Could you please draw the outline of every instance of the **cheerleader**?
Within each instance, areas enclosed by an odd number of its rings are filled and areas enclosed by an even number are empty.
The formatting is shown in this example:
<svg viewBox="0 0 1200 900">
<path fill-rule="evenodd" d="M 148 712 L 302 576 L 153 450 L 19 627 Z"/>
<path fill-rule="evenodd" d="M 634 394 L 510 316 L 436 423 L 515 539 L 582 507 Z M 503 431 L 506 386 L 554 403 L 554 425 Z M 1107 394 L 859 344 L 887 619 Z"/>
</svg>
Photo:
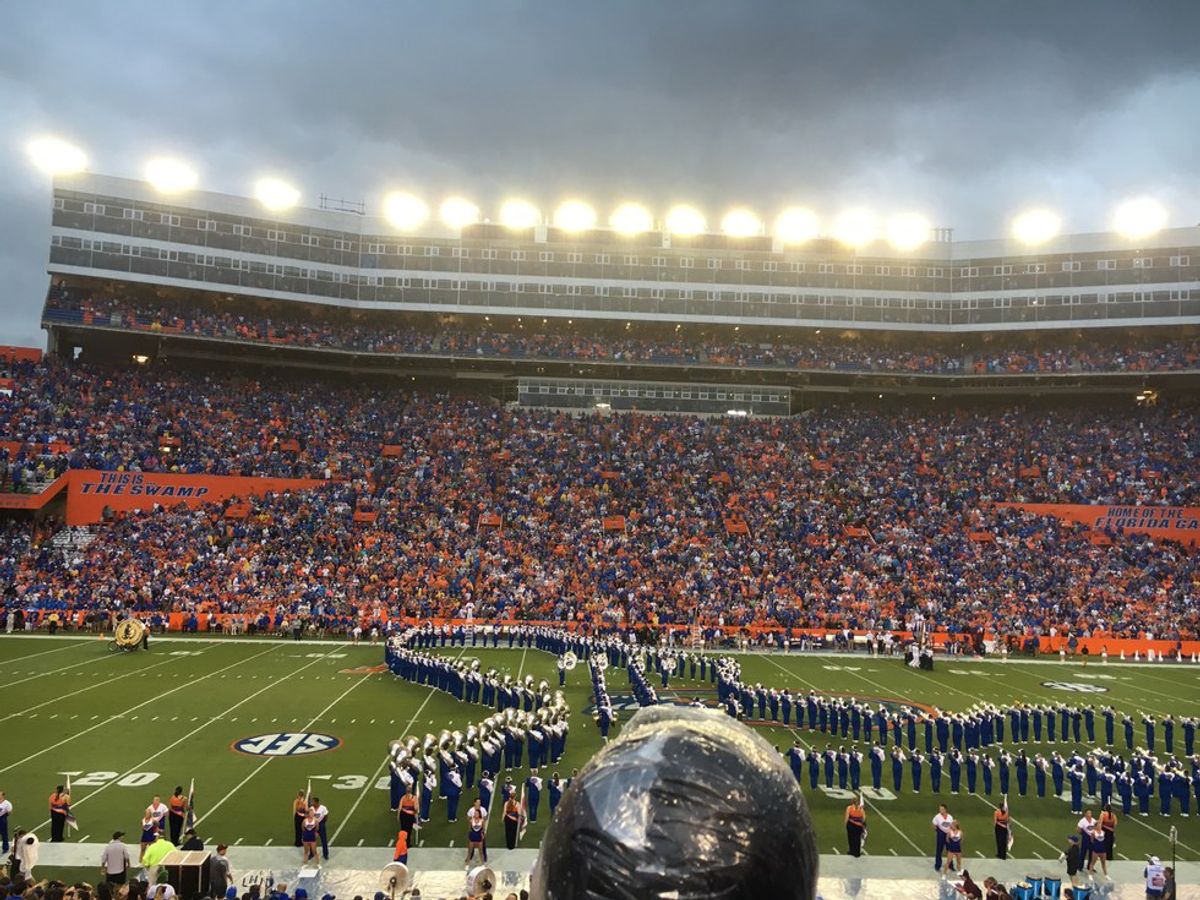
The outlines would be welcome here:
<svg viewBox="0 0 1200 900">
<path fill-rule="evenodd" d="M 154 843 L 157 837 L 157 831 L 155 825 L 155 821 L 148 808 L 143 817 L 141 824 L 140 854 L 139 859 L 144 856 L 147 848 L 150 844 Z"/>
<path fill-rule="evenodd" d="M 1095 863 L 1099 862 L 1104 876 L 1108 877 L 1107 866 L 1107 858 L 1105 832 L 1098 821 L 1087 837 L 1091 853 L 1091 857 L 1087 869 L 1090 874 L 1094 875 Z"/>
<path fill-rule="evenodd" d="M 302 852 L 302 867 L 311 860 L 316 861 L 318 857 L 316 846 L 318 835 L 318 821 L 314 809 L 310 807 L 306 814 L 301 826 Z"/>
<path fill-rule="evenodd" d="M 951 822 L 950 828 L 947 834 L 945 851 L 946 855 L 944 869 L 943 871 L 947 873 L 952 870 L 962 872 L 962 831 L 957 820 Z"/>
</svg>

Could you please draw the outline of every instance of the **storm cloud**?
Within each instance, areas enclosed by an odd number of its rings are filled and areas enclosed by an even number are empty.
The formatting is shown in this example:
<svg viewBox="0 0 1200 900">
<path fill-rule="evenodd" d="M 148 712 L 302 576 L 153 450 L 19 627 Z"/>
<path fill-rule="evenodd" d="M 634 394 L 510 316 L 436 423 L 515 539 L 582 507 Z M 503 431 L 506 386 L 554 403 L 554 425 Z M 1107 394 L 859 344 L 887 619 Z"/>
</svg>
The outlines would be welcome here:
<svg viewBox="0 0 1200 900">
<path fill-rule="evenodd" d="M 57 133 L 86 147 L 94 171 L 136 176 L 152 154 L 176 153 L 194 162 L 204 188 L 243 194 L 262 172 L 282 173 L 301 186 L 309 203 L 321 193 L 375 203 L 386 190 L 402 186 L 432 198 L 459 190 L 489 209 L 512 192 L 549 207 L 567 195 L 584 196 L 606 210 L 622 199 L 639 199 L 661 213 L 672 201 L 695 201 L 714 218 L 731 205 L 746 203 L 768 218 L 784 205 L 802 201 L 826 215 L 860 202 L 886 213 L 915 207 L 962 238 L 998 236 L 1014 210 L 1033 201 L 1053 205 L 1073 231 L 1104 230 L 1114 204 L 1133 193 L 1151 193 L 1166 203 L 1176 226 L 1200 221 L 1200 51 L 1200 4 L 1193 2 L 847 2 L 435 2 L 278 2 L 271 0 L 94 3 L 12 0 L 4 5 L 0 30 L 0 319 L 1 342 L 42 343 L 37 319 L 45 292 L 49 193 L 47 180 L 28 166 L 23 145 L 34 133 Z"/>
</svg>

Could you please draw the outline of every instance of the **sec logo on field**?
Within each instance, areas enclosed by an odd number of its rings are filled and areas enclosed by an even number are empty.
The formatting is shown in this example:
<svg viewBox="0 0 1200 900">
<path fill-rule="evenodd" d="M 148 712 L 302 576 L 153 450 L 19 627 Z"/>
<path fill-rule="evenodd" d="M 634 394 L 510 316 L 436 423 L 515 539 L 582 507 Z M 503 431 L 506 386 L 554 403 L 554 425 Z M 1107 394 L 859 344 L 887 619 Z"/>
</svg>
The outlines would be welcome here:
<svg viewBox="0 0 1200 900">
<path fill-rule="evenodd" d="M 1043 687 L 1070 692 L 1091 693 L 1104 693 L 1108 691 L 1108 688 L 1098 685 L 1074 682 L 1054 681 L 1041 682 Z"/>
<path fill-rule="evenodd" d="M 283 732 L 266 734 L 240 739 L 231 745 L 232 750 L 244 754 L 269 757 L 309 755 L 335 749 L 341 746 L 342 739 L 327 734 L 303 732 Z"/>
</svg>

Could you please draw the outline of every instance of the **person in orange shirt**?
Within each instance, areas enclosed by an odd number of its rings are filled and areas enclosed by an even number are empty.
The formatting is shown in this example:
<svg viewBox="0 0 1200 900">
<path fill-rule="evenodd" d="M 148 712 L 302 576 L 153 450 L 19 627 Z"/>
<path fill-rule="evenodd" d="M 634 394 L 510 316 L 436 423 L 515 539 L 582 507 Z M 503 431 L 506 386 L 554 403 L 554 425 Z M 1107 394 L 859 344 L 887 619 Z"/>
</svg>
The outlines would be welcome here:
<svg viewBox="0 0 1200 900">
<path fill-rule="evenodd" d="M 65 790 L 63 785 L 58 785 L 49 798 L 49 803 L 51 822 L 51 843 L 64 842 L 64 832 L 70 801 L 70 794 Z"/>
<path fill-rule="evenodd" d="M 1003 803 L 1000 808 L 996 809 L 993 816 L 996 847 L 996 855 L 998 859 L 1006 859 L 1009 846 L 1010 824 L 1007 803 Z"/>
<path fill-rule="evenodd" d="M 183 795 L 183 786 L 177 786 L 168 801 L 168 821 L 171 843 L 178 847 L 180 843 L 180 839 L 188 808 L 188 798 Z"/>
<path fill-rule="evenodd" d="M 866 824 L 866 814 L 860 798 L 856 798 L 846 808 L 844 820 L 847 834 L 849 855 L 853 857 L 860 857 L 862 852 L 862 844 L 867 831 Z"/>
<path fill-rule="evenodd" d="M 406 865 L 408 860 L 408 834 L 405 830 L 401 829 L 397 832 L 397 838 L 395 842 L 394 849 L 393 861 L 402 863 Z"/>
</svg>

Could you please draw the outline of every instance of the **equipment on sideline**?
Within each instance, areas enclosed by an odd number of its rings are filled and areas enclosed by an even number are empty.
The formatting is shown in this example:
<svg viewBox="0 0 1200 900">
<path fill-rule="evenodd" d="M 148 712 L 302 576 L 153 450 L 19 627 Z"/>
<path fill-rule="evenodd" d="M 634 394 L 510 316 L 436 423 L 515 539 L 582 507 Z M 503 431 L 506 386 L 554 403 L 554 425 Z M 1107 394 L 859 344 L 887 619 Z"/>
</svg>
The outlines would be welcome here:
<svg viewBox="0 0 1200 900">
<path fill-rule="evenodd" d="M 467 875 L 467 892 L 472 896 L 482 896 L 494 891 L 497 881 L 495 873 L 491 868 L 485 865 L 481 865 L 470 870 Z"/>
<path fill-rule="evenodd" d="M 388 893 L 389 900 L 395 900 L 398 892 L 402 892 L 406 890 L 409 878 L 408 868 L 405 864 L 398 862 L 391 862 L 380 871 L 378 889 Z"/>
<path fill-rule="evenodd" d="M 131 618 L 120 621 L 114 630 L 113 649 L 118 649 L 126 651 L 132 651 L 137 649 L 138 645 L 142 642 L 146 626 L 140 621 Z"/>
</svg>

